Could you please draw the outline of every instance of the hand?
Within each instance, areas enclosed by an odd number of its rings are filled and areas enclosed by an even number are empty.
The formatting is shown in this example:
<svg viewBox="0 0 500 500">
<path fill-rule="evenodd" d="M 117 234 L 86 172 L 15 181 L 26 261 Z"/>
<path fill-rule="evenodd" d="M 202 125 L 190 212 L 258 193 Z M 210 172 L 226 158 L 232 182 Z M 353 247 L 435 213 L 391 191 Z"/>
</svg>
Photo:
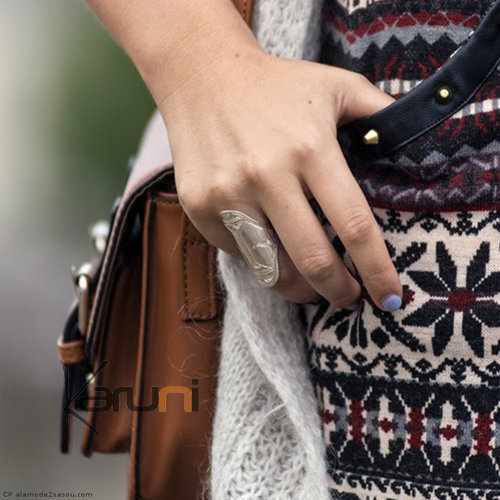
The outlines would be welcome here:
<svg viewBox="0 0 500 500">
<path fill-rule="evenodd" d="M 271 223 L 280 239 L 279 252 L 280 279 L 272 289 L 288 300 L 299 303 L 311 301 L 321 295 L 338 308 L 350 307 L 360 297 L 361 287 L 346 268 L 334 249 L 308 201 L 311 197 L 315 198 L 346 248 L 374 302 L 384 310 L 383 300 L 391 295 L 402 296 L 401 283 L 389 255 L 380 229 L 362 192 L 347 165 L 336 138 L 337 125 L 377 112 L 393 102 L 393 98 L 382 92 L 359 74 L 314 62 L 270 56 L 259 49 L 214 65 L 195 81 L 186 82 L 159 105 L 168 129 L 174 163 L 176 183 L 180 201 L 190 220 L 211 244 L 235 256 L 241 255 L 230 232 L 225 228 L 218 214 L 223 210 L 240 210 L 262 223 Z"/>
</svg>

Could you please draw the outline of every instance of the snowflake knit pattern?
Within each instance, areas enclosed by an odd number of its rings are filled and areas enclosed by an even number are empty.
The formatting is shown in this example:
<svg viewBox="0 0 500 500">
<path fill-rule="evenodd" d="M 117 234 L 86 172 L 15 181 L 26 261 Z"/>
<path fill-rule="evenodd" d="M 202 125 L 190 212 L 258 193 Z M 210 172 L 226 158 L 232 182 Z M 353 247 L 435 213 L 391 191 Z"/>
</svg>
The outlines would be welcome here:
<svg viewBox="0 0 500 500">
<path fill-rule="evenodd" d="M 500 77 L 498 69 L 481 87 L 472 101 L 437 127 L 416 139 L 389 158 L 373 161 L 347 160 L 374 212 L 403 285 L 403 307 L 392 314 L 377 309 L 364 289 L 357 311 L 338 310 L 325 300 L 303 305 L 308 333 L 309 361 L 323 422 L 323 437 L 327 452 L 330 495 L 347 500 L 424 499 L 466 500 L 500 499 L 500 143 L 497 138 L 500 121 Z M 322 43 L 320 61 L 360 72 L 381 89 L 399 99 L 444 64 L 477 24 L 490 2 L 443 0 L 390 1 L 378 0 L 325 0 L 322 15 Z M 343 246 L 314 198 L 311 204 L 330 239 L 355 277 L 360 278 Z"/>
</svg>

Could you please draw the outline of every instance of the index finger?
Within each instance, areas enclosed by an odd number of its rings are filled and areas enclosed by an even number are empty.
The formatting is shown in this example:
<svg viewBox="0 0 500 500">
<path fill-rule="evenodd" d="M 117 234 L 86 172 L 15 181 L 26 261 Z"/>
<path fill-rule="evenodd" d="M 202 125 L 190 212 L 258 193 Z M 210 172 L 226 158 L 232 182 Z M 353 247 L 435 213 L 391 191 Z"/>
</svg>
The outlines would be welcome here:
<svg viewBox="0 0 500 500">
<path fill-rule="evenodd" d="M 368 292 L 379 308 L 388 311 L 398 310 L 402 303 L 402 286 L 397 272 L 391 259 L 380 228 L 362 191 L 351 172 L 337 142 L 333 141 L 332 146 L 326 154 L 321 155 L 320 160 L 303 171 L 302 175 L 330 223 L 344 245 L 357 269 Z"/>
</svg>

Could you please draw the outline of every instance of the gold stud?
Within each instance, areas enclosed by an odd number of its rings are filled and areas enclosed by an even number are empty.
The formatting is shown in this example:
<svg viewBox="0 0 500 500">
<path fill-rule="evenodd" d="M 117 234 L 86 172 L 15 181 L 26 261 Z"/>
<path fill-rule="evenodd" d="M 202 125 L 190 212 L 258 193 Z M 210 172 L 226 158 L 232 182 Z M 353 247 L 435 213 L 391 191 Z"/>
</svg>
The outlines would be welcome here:
<svg viewBox="0 0 500 500">
<path fill-rule="evenodd" d="M 452 91 L 450 87 L 445 85 L 442 85 L 437 88 L 435 92 L 435 97 L 437 101 L 441 103 L 445 103 L 449 101 L 453 95 Z"/>
<path fill-rule="evenodd" d="M 450 93 L 449 89 L 445 88 L 441 88 L 439 91 L 439 95 L 441 99 L 445 100 L 449 98 L 450 97 Z"/>
<path fill-rule="evenodd" d="M 376 129 L 370 129 L 364 134 L 363 139 L 364 144 L 369 145 L 378 145 L 379 143 L 379 135 Z"/>
</svg>

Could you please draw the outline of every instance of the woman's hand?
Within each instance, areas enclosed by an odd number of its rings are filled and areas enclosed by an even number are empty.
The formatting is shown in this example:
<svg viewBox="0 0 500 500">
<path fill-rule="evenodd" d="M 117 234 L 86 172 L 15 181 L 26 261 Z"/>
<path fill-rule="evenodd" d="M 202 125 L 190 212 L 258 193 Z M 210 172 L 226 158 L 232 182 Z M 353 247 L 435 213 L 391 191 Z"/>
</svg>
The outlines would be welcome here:
<svg viewBox="0 0 500 500">
<path fill-rule="evenodd" d="M 239 210 L 261 222 L 271 222 L 281 243 L 278 252 L 280 279 L 272 289 L 285 298 L 295 302 L 308 302 L 321 295 L 338 308 L 349 307 L 359 299 L 361 289 L 334 249 L 308 201 L 312 196 L 316 199 L 350 255 L 372 299 L 383 309 L 394 310 L 402 293 L 401 284 L 386 247 L 379 227 L 362 192 L 347 165 L 336 138 L 337 124 L 372 114 L 394 101 L 358 74 L 318 63 L 272 56 L 257 48 L 239 54 L 236 48 L 227 51 L 233 57 L 223 57 L 198 72 L 196 77 L 185 79 L 159 103 L 168 131 L 174 161 L 176 182 L 180 201 L 191 221 L 210 243 L 233 255 L 241 256 L 233 238 L 222 222 L 218 212 L 229 209 Z M 396 295 L 384 305 L 386 298 Z"/>
<path fill-rule="evenodd" d="M 218 214 L 221 210 L 237 209 L 262 222 L 269 220 L 282 243 L 279 252 L 280 278 L 273 290 L 291 301 L 304 302 L 323 296 L 338 308 L 349 307 L 360 296 L 360 285 L 347 270 L 328 239 L 307 199 L 315 197 L 348 251 L 374 301 L 382 308 L 385 298 L 393 296 L 386 304 L 388 309 L 396 308 L 402 293 L 400 282 L 385 245 L 381 232 L 357 183 L 351 174 L 336 140 L 337 125 L 375 112 L 391 103 L 392 99 L 357 74 L 318 63 L 274 57 L 264 52 L 230 0 L 191 2 L 183 0 L 127 0 L 125 9 L 123 0 L 87 0 L 89 5 L 132 59 L 158 105 L 167 126 L 174 160 L 176 181 L 180 200 L 190 219 L 210 243 L 234 255 L 240 255 L 232 235 L 224 226 Z"/>
</svg>

